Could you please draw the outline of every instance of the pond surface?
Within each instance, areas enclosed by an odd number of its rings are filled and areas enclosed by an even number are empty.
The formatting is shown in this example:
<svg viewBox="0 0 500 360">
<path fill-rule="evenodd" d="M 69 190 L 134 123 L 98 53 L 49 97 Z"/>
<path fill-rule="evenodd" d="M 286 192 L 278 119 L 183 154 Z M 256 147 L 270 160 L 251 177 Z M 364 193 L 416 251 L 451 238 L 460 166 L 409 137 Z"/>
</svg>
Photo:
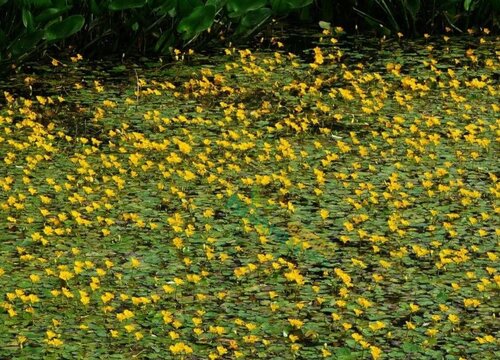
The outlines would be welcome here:
<svg viewBox="0 0 500 360">
<path fill-rule="evenodd" d="M 216 54 L 181 54 L 174 63 L 123 59 L 110 63 L 56 59 L 58 66 L 29 64 L 0 84 L 4 96 L 0 110 L 0 299 L 0 358 L 156 358 L 375 359 L 500 357 L 494 330 L 499 311 L 498 222 L 499 43 L 497 38 L 486 36 L 395 41 L 324 35 L 304 41 L 293 33 L 281 42 L 265 40 L 261 49 L 222 49 Z"/>
</svg>

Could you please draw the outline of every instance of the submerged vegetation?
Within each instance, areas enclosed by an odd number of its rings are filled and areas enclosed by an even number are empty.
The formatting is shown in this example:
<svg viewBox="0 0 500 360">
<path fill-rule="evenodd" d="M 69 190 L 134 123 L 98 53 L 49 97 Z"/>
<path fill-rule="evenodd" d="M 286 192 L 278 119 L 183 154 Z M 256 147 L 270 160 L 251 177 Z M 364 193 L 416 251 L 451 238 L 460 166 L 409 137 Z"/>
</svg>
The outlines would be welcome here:
<svg viewBox="0 0 500 360">
<path fill-rule="evenodd" d="M 369 60 L 345 50 L 340 40 L 326 30 L 320 45 L 303 54 L 287 53 L 279 40 L 272 43 L 275 51 L 256 51 L 227 48 L 218 60 L 176 50 L 177 64 L 158 64 L 145 72 L 122 63 L 111 70 L 131 75 L 118 85 L 100 72 L 92 72 L 80 57 L 53 60 L 51 74 L 22 75 L 20 88 L 4 90 L 0 119 L 0 358 L 218 359 L 237 358 L 296 359 L 449 359 L 498 358 L 499 272 L 498 136 L 500 128 L 498 39 L 488 36 L 382 43 Z"/>
</svg>

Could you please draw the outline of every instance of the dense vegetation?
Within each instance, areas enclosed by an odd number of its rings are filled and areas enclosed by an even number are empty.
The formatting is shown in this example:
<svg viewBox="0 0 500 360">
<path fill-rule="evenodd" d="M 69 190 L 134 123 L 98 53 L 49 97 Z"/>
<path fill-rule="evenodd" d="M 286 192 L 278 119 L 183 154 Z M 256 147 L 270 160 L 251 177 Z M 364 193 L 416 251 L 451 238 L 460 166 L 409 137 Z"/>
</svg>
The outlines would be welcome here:
<svg viewBox="0 0 500 360">
<path fill-rule="evenodd" d="M 306 54 L 290 54 L 276 38 L 273 51 L 263 52 L 229 48 L 218 59 L 177 52 L 178 64 L 155 64 L 147 71 L 128 64 L 89 68 L 79 56 L 54 59 L 50 71 L 41 66 L 31 75 L 16 74 L 3 94 L 0 125 L 0 359 L 320 359 L 498 359 L 499 272 L 499 194 L 498 138 L 500 121 L 497 39 L 482 33 L 461 40 L 445 36 L 429 41 L 378 41 L 375 53 L 360 54 L 347 50 L 341 40 L 325 31 L 323 42 Z"/>
<path fill-rule="evenodd" d="M 499 24 L 500 0 L 347 0 L 164 0 L 0 0 L 0 63 L 24 58 L 52 46 L 67 50 L 69 45 L 81 53 L 126 52 L 171 55 L 174 48 L 207 46 L 213 40 L 228 39 L 232 41 L 241 40 L 277 18 L 301 25 L 326 21 L 349 30 L 372 30 L 386 34 L 402 32 L 407 35 L 441 32 L 447 28 L 456 32 L 462 32 L 470 28 L 488 27 L 496 30 Z"/>
</svg>

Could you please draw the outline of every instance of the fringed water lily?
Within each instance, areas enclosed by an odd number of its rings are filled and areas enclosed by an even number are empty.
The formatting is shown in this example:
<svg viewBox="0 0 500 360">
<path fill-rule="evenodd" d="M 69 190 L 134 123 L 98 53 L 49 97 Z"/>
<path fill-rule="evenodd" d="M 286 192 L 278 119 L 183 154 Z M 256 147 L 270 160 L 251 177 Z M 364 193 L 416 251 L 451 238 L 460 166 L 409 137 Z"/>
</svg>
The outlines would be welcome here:
<svg viewBox="0 0 500 360">
<path fill-rule="evenodd" d="M 494 301 L 500 282 L 498 267 L 498 199 L 500 192 L 496 163 L 499 117 L 497 73 L 500 65 L 491 38 L 484 33 L 460 43 L 451 36 L 433 43 L 425 37 L 417 54 L 407 57 L 401 51 L 405 37 L 391 50 L 399 56 L 387 58 L 382 51 L 371 63 L 343 48 L 343 41 L 332 28 L 324 32 L 322 41 L 302 57 L 285 52 L 278 41 L 271 52 L 227 49 L 218 61 L 186 70 L 180 62 L 190 52 L 174 51 L 179 60 L 165 77 L 153 72 L 139 73 L 130 87 L 111 83 L 97 73 L 86 80 L 68 79 L 65 88 L 44 84 L 42 75 L 21 76 L 22 91 L 4 91 L 0 116 L 0 260 L 0 357 L 163 357 L 183 359 L 271 358 L 472 358 L 478 355 L 493 359 L 498 344 Z M 81 56 L 54 60 L 55 72 L 88 66 Z"/>
</svg>

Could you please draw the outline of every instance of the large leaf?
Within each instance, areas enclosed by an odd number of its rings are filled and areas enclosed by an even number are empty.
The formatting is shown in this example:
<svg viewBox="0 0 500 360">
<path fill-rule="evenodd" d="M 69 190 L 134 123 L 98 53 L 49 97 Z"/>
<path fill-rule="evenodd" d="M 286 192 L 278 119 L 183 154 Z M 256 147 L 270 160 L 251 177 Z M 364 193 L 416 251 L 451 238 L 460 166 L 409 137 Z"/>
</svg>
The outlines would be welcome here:
<svg viewBox="0 0 500 360">
<path fill-rule="evenodd" d="M 201 0 L 179 0 L 177 4 L 177 13 L 180 19 L 189 16 L 195 8 L 199 7 L 204 5 L 204 2 Z"/>
<path fill-rule="evenodd" d="M 59 22 L 54 23 L 45 29 L 45 33 L 44 38 L 48 41 L 63 39 L 68 37 L 72 35 L 81 30 L 85 22 L 84 16 L 80 15 L 72 15 L 63 20 Z"/>
<path fill-rule="evenodd" d="M 52 1 L 53 0 L 32 0 L 28 2 L 28 3 L 34 7 L 39 9 L 41 8 L 45 8 L 53 6 Z M 25 8 L 27 4 L 25 4 Z"/>
<path fill-rule="evenodd" d="M 44 10 L 40 13 L 34 17 L 35 22 L 39 24 L 40 23 L 46 23 L 46 22 L 54 19 L 58 16 L 69 10 L 72 6 L 63 6 L 65 7 L 56 8 L 52 7 Z"/>
<path fill-rule="evenodd" d="M 242 19 L 241 24 L 246 27 L 251 27 L 258 26 L 264 23 L 271 15 L 271 9 L 267 8 L 262 8 L 254 10 L 248 12 Z"/>
<path fill-rule="evenodd" d="M 147 0 L 111 0 L 108 6 L 110 10 L 114 11 L 118 11 L 135 8 L 140 8 L 142 7 L 146 4 Z"/>
<path fill-rule="evenodd" d="M 90 10 L 92 14 L 92 15 L 97 16 L 101 15 L 103 10 L 103 7 L 101 3 L 96 1 L 97 0 L 90 0 Z"/>
<path fill-rule="evenodd" d="M 226 5 L 229 12 L 237 13 L 237 14 L 241 15 L 245 13 L 250 11 L 259 9 L 263 7 L 267 4 L 267 0 L 229 0 Z"/>
<path fill-rule="evenodd" d="M 280 14 L 285 14 L 293 10 L 301 8 L 309 5 L 314 1 L 312 0 L 270 0 L 271 7 L 273 11 L 274 12 Z"/>
<path fill-rule="evenodd" d="M 1 6 L 7 3 L 9 1 L 7 0 L 0 0 L 0 6 Z"/>
<path fill-rule="evenodd" d="M 215 6 L 211 5 L 205 6 L 202 5 L 197 7 L 193 10 L 191 14 L 181 20 L 177 28 L 178 32 L 184 33 L 183 38 L 188 39 L 193 37 L 199 33 L 203 31 L 208 29 L 213 23 L 215 16 L 216 11 Z"/>
<path fill-rule="evenodd" d="M 207 0 L 206 3 L 206 5 L 213 5 L 215 6 L 217 10 L 224 6 L 227 2 L 227 0 Z"/>
<path fill-rule="evenodd" d="M 165 1 L 161 1 L 161 4 L 155 8 L 155 11 L 160 14 L 167 14 L 176 9 L 177 5 L 177 0 L 163 0 Z"/>
<path fill-rule="evenodd" d="M 254 32 L 271 17 L 273 11 L 269 8 L 265 7 L 266 8 L 262 8 L 250 11 L 244 15 L 238 27 L 235 32 L 235 34 L 244 37 L 248 36 Z"/>
<path fill-rule="evenodd" d="M 43 37 L 44 32 L 41 30 L 33 32 L 22 35 L 19 39 L 15 40 L 9 49 L 11 53 L 13 58 L 18 58 L 23 56 L 27 54 L 33 50 Z"/>
</svg>

